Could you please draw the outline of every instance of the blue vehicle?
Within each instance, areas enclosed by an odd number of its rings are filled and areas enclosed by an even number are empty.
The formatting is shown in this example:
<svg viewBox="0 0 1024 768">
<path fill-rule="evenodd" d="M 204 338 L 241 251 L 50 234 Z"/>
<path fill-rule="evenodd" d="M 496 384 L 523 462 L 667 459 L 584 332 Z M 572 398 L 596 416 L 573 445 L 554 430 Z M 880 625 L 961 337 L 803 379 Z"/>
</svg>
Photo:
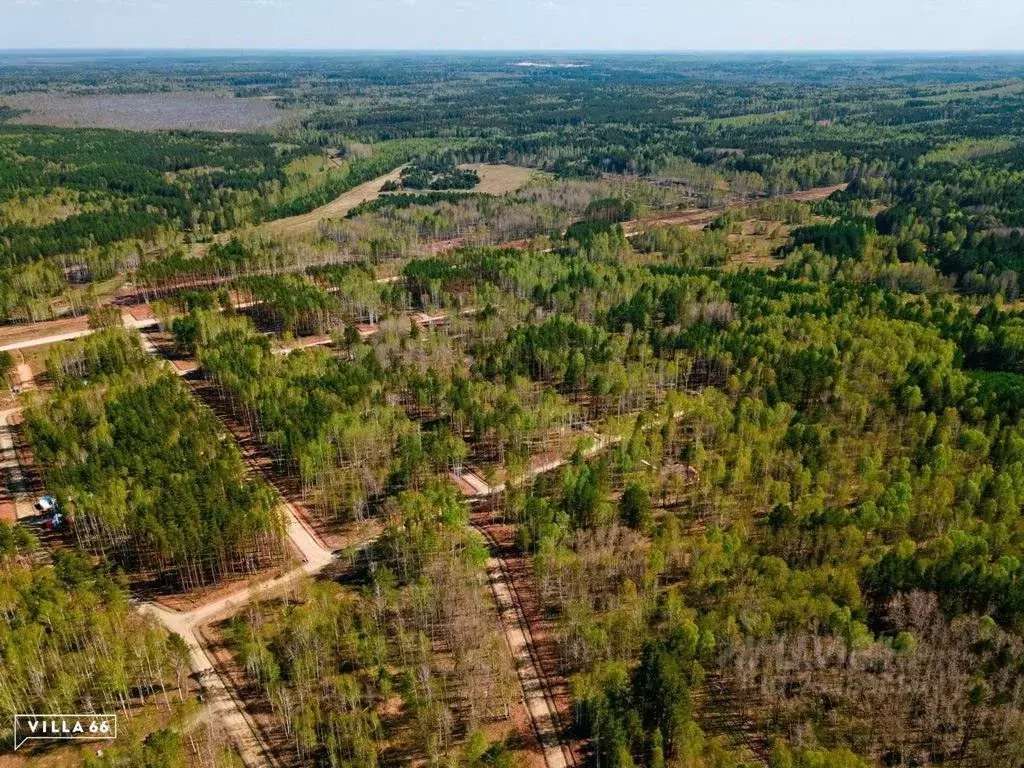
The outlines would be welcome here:
<svg viewBox="0 0 1024 768">
<path fill-rule="evenodd" d="M 56 509 L 57 505 L 56 500 L 49 496 L 45 496 L 40 498 L 35 502 L 34 507 L 40 514 L 46 514 Z"/>
</svg>

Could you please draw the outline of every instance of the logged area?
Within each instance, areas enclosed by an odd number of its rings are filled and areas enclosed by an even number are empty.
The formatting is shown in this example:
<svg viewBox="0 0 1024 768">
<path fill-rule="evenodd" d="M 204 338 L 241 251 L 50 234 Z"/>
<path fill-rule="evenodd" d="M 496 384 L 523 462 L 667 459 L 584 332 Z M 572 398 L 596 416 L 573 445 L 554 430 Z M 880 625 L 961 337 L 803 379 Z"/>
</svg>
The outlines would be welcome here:
<svg viewBox="0 0 1024 768">
<path fill-rule="evenodd" d="M 24 94 L 0 95 L 0 104 L 19 113 L 10 121 L 17 124 L 53 126 L 71 128 L 102 128 L 136 130 L 194 130 L 220 132 L 252 132 L 277 126 L 292 115 L 288 110 L 278 108 L 273 101 L 241 98 L 203 93 L 67 94 L 49 92 Z"/>
<path fill-rule="evenodd" d="M 29 54 L 0 58 L 0 261 L 0 735 L 11 744 L 16 713 L 102 711 L 119 715 L 117 740 L 32 741 L 0 756 L 0 766 L 110 768 L 583 768 L 1018 768 L 1024 760 L 1024 188 L 1024 59 L 1014 56 L 559 55 L 197 54 L 138 56 Z"/>
</svg>

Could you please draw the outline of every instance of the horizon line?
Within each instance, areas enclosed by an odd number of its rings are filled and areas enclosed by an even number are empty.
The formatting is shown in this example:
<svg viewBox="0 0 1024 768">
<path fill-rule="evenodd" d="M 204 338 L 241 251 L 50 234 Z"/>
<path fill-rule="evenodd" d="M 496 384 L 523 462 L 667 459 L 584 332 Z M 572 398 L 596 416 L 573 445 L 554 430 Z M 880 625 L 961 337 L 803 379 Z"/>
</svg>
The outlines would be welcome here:
<svg viewBox="0 0 1024 768">
<path fill-rule="evenodd" d="M 346 48 L 290 46 L 272 47 L 250 46 L 200 47 L 165 47 L 155 46 L 133 47 L 87 46 L 51 47 L 27 47 L 0 48 L 0 54 L 107 53 L 129 53 L 133 54 L 156 53 L 244 53 L 397 54 L 484 54 L 502 55 L 523 54 L 562 55 L 822 55 L 929 55 L 945 56 L 956 55 L 981 56 L 1024 56 L 1024 49 L 942 48 L 835 48 L 823 49 L 801 48 L 740 48 L 672 49 L 526 48 Z"/>
</svg>

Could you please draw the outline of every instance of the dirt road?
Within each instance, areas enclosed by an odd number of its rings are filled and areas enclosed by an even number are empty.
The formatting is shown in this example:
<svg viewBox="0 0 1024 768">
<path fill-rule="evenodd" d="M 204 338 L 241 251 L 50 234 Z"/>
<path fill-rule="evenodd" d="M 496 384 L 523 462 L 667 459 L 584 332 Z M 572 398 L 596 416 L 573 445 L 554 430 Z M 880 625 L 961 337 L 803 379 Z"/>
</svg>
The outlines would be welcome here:
<svg viewBox="0 0 1024 768">
<path fill-rule="evenodd" d="M 152 602 L 138 603 L 139 611 L 154 618 L 170 631 L 179 634 L 188 646 L 191 667 L 200 677 L 204 690 L 206 717 L 215 722 L 228 733 L 247 768 L 278 768 L 278 762 L 264 744 L 258 729 L 215 666 L 210 652 L 199 629 L 218 618 L 227 616 L 242 608 L 253 599 L 284 588 L 304 576 L 316 574 L 333 561 L 333 553 L 322 545 L 315 534 L 302 519 L 292 504 L 279 496 L 286 527 L 286 534 L 303 561 L 301 565 L 273 579 L 256 584 L 185 612 L 172 611 Z M 143 347 L 152 357 L 160 359 L 159 350 L 146 333 L 141 335 Z"/>
<path fill-rule="evenodd" d="M 200 630 L 203 626 L 240 610 L 250 601 L 286 588 L 304 576 L 314 575 L 331 563 L 334 557 L 290 503 L 281 498 L 287 535 L 302 559 L 302 564 L 273 579 L 255 584 L 185 612 L 176 612 L 149 601 L 135 603 L 140 612 L 157 620 L 168 630 L 181 636 L 188 648 L 191 668 L 201 677 L 205 706 L 201 715 L 227 732 L 247 768 L 280 768 L 277 760 L 264 743 L 259 730 L 216 667 L 212 655 Z M 533 639 L 514 586 L 493 542 L 489 540 L 492 551 L 486 567 L 508 645 L 515 660 L 525 702 L 541 747 L 547 768 L 564 768 L 573 765 L 571 754 L 563 746 L 559 733 L 557 709 L 537 657 Z M 0 413 L 0 465 L 7 488 L 15 489 L 24 483 L 9 420 L 20 408 Z M 149 355 L 159 358 L 159 351 L 147 334 L 142 334 L 142 342 Z M 497 493 L 503 486 L 490 487 L 484 484 L 476 489 L 481 496 Z M 126 325 L 146 326 L 154 321 L 125 318 Z M 563 462 L 556 462 L 534 469 L 533 474 L 549 471 Z M 610 441 L 599 438 L 591 451 L 603 450 Z M 38 338 L 36 343 L 53 343 Z"/>
<path fill-rule="evenodd" d="M 94 332 L 91 328 L 82 330 L 61 333 L 24 340 L 0 346 L 0 351 L 12 351 L 50 344 L 73 339 L 88 335 Z"/>
<path fill-rule="evenodd" d="M 21 408 L 14 408 L 0 412 L 0 478 L 3 484 L 3 498 L 0 504 L 9 505 L 14 521 L 34 516 L 36 513 L 33 507 L 27 480 L 23 472 L 17 451 L 12 418 L 21 412 Z"/>
<path fill-rule="evenodd" d="M 210 651 L 206 648 L 200 628 L 216 619 L 230 615 L 257 597 L 274 593 L 292 584 L 303 576 L 316 574 L 333 560 L 332 553 L 320 545 L 319 541 L 301 520 L 291 504 L 282 500 L 288 537 L 305 562 L 277 578 L 262 582 L 185 612 L 174 612 L 152 602 L 138 603 L 139 612 L 154 618 L 170 631 L 179 634 L 188 645 L 191 667 L 199 676 L 203 686 L 206 716 L 229 734 L 247 768 L 277 768 L 278 762 L 264 744 L 258 729 L 215 667 Z"/>
<path fill-rule="evenodd" d="M 52 333 L 48 333 L 50 323 L 40 323 L 35 325 L 41 335 L 23 339 L 0 346 L 0 351 L 11 351 L 43 346 L 86 336 L 94 333 L 94 329 L 88 328 Z M 159 321 L 154 318 L 134 319 L 126 311 L 122 316 L 125 327 L 141 329 L 156 325 Z M 59 324 L 64 321 L 54 321 Z"/>
<path fill-rule="evenodd" d="M 539 661 L 531 631 L 513 582 L 502 559 L 491 554 L 486 563 L 488 580 L 495 598 L 499 616 L 521 685 L 524 700 L 532 722 L 547 768 L 567 768 L 575 764 L 572 754 L 562 743 L 556 705 Z M 489 534 L 481 528 L 474 526 L 484 536 L 491 553 L 499 551 L 497 544 Z"/>
</svg>

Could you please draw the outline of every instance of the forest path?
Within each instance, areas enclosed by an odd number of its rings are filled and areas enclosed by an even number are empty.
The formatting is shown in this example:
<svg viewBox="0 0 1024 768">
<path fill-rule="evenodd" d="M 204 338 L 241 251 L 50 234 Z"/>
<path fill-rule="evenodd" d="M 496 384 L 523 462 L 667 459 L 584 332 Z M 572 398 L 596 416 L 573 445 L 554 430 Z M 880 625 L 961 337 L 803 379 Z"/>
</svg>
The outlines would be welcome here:
<svg viewBox="0 0 1024 768">
<path fill-rule="evenodd" d="M 490 553 L 486 563 L 488 581 L 495 599 L 503 631 L 514 661 L 516 672 L 519 678 L 525 703 L 535 730 L 547 768 L 568 768 L 576 764 L 572 754 L 562 742 L 557 711 L 552 691 L 541 666 L 530 627 L 514 584 L 497 543 L 489 533 L 481 527 L 474 525 L 475 529 L 483 535 Z"/>
<path fill-rule="evenodd" d="M 277 493 L 285 514 L 287 535 L 304 560 L 302 565 L 274 579 L 256 584 L 185 612 L 174 612 L 152 602 L 140 603 L 139 610 L 159 621 L 169 630 L 180 635 L 188 646 L 191 666 L 200 677 L 207 697 L 205 716 L 226 729 L 248 768 L 278 768 L 279 763 L 264 743 L 258 728 L 215 665 L 212 653 L 200 628 L 216 619 L 228 616 L 241 609 L 252 599 L 282 589 L 304 575 L 315 575 L 334 560 L 334 553 L 325 546 L 291 503 L 286 500 L 274 484 L 270 483 Z M 524 698 L 547 768 L 570 768 L 576 761 L 561 739 L 558 716 L 553 693 L 541 667 L 530 628 L 514 583 L 496 541 L 483 529 L 477 528 L 484 535 L 489 551 L 486 569 L 506 640 L 514 659 Z M 594 455 L 622 439 L 594 434 L 595 441 L 585 455 Z M 531 469 L 528 477 L 552 471 L 566 462 L 559 459 Z M 159 349 L 146 333 L 141 333 L 142 343 L 149 355 L 162 360 Z M 478 489 L 480 497 L 496 494 L 505 486 L 484 486 Z M 248 456 L 246 461 L 253 473 L 262 473 L 262 468 Z M 360 549 L 372 543 L 369 539 L 356 545 Z"/>
<path fill-rule="evenodd" d="M 12 420 L 22 409 L 18 407 L 0 412 L 0 479 L 2 479 L 3 488 L 0 504 L 10 506 L 9 510 L 13 515 L 14 520 L 20 520 L 37 515 L 32 505 L 28 480 L 23 471 L 17 449 L 17 441 Z"/>
<path fill-rule="evenodd" d="M 188 648 L 190 665 L 201 681 L 205 698 L 204 717 L 227 732 L 247 768 L 279 768 L 280 763 L 266 746 L 256 725 L 245 711 L 244 705 L 234 694 L 230 686 L 214 664 L 213 655 L 200 628 L 219 618 L 227 617 L 240 610 L 254 598 L 279 591 L 305 576 L 315 575 L 333 561 L 334 554 L 323 545 L 292 504 L 283 497 L 274 485 L 270 483 L 277 495 L 284 514 L 286 535 L 303 560 L 302 564 L 273 579 L 255 584 L 184 612 L 173 611 L 150 601 L 137 603 L 140 612 L 157 620 L 168 630 L 181 636 Z M 159 350 L 147 334 L 141 333 L 142 345 L 149 355 L 163 362 Z M 248 461 L 250 471 L 259 472 L 259 468 Z"/>
<path fill-rule="evenodd" d="M 0 352 L 7 351 L 13 351 L 54 344 L 59 342 L 72 340 L 93 334 L 96 330 L 92 328 L 85 328 L 48 334 L 46 330 L 68 325 L 66 320 L 59 320 L 34 324 L 30 327 L 43 331 L 41 335 L 31 338 L 22 339 L 0 346 Z M 159 322 L 154 318 L 134 319 L 126 311 L 122 316 L 123 324 L 127 327 L 141 330 L 155 325 Z"/>
<path fill-rule="evenodd" d="M 559 457 L 538 465 L 529 467 L 519 477 L 492 485 L 488 484 L 478 473 L 465 469 L 458 477 L 464 481 L 475 491 L 469 494 L 470 498 L 484 498 L 500 494 L 510 486 L 514 487 L 526 484 L 540 475 L 554 471 L 569 463 L 570 458 Z M 581 454 L 584 459 L 590 458 L 619 443 L 624 439 L 621 435 L 604 436 L 589 429 L 583 436 L 591 437 L 595 442 Z"/>
<path fill-rule="evenodd" d="M 291 504 L 281 499 L 285 511 L 287 535 L 304 560 L 303 564 L 273 579 L 256 584 L 185 612 L 176 612 L 149 601 L 137 604 L 141 612 L 156 619 L 167 629 L 181 636 L 188 646 L 190 665 L 202 683 L 205 699 L 205 718 L 226 730 L 247 768 L 278 768 L 279 763 L 264 743 L 257 727 L 245 711 L 244 704 L 235 697 L 230 686 L 215 666 L 212 653 L 199 629 L 217 619 L 229 616 L 242 608 L 255 598 L 280 591 L 305 576 L 316 574 L 333 561 L 333 554 L 321 545 L 315 536 L 300 519 Z"/>
</svg>

